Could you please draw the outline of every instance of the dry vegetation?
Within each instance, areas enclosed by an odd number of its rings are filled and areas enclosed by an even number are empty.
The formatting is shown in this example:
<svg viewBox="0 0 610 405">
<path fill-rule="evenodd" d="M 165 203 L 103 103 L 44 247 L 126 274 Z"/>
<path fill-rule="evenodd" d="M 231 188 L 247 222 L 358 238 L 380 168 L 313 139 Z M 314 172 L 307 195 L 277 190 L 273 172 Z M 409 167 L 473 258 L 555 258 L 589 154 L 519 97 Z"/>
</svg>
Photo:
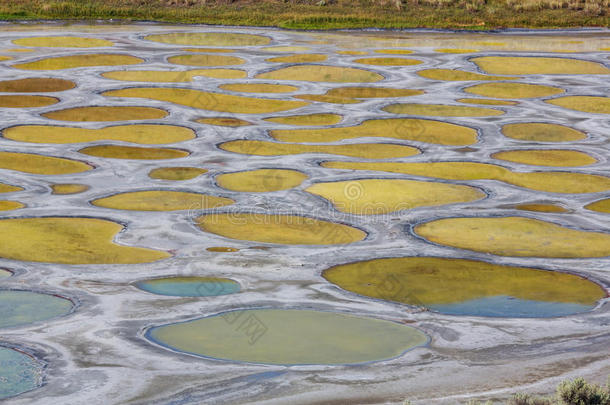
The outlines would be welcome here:
<svg viewBox="0 0 610 405">
<path fill-rule="evenodd" d="M 505 5 L 509 8 L 517 12 L 528 11 L 537 11 L 563 9 L 579 11 L 589 15 L 597 16 L 606 14 L 610 6 L 610 0 L 505 0 Z M 464 7 L 470 11 L 479 11 L 485 8 L 488 2 L 485 0 L 415 0 L 414 3 L 424 4 L 436 7 Z"/>
<path fill-rule="evenodd" d="M 592 26 L 608 26 L 610 15 L 610 0 L 0 0 L 0 19 L 14 20 L 35 19 L 91 19 L 152 20 L 174 22 L 243 25 L 277 26 L 287 28 L 317 29 L 374 27 L 385 28 L 412 28 L 419 27 L 475 29 L 489 29 L 507 27 L 534 27 L 538 28 Z"/>
<path fill-rule="evenodd" d="M 551 397 L 538 397 L 526 394 L 517 394 L 510 398 L 506 405 L 610 405 L 610 377 L 606 386 L 589 383 L 581 377 L 576 379 L 563 381 L 557 388 L 555 395 Z M 467 405 L 494 405 L 490 400 L 484 404 L 477 401 L 471 401 Z"/>
<path fill-rule="evenodd" d="M 533 11 L 548 9 L 565 9 L 582 11 L 587 14 L 594 15 L 603 15 L 607 12 L 610 5 L 610 0 L 507 0 L 507 4 L 515 10 L 517 11 L 528 10 L 535 10 Z"/>
</svg>

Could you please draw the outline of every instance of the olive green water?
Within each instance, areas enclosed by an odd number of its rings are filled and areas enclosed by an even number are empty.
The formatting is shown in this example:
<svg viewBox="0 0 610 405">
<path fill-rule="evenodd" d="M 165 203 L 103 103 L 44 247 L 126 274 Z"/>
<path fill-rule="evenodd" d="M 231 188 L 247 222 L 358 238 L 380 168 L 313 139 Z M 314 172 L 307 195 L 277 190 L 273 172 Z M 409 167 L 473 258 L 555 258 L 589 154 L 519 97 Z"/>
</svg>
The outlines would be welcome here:
<svg viewBox="0 0 610 405">
<path fill-rule="evenodd" d="M 302 310 L 283 310 L 263 309 L 231 312 L 187 322 L 156 327 L 149 330 L 147 336 L 157 342 L 172 349 L 201 356 L 243 362 L 274 364 L 351 364 L 386 359 L 398 356 L 407 350 L 426 343 L 426 335 L 411 327 L 383 320 L 359 317 L 337 313 Z M 250 326 L 249 333 L 244 333 L 239 327 L 247 322 Z"/>
<path fill-rule="evenodd" d="M 323 276 L 328 280 L 349 291 L 374 298 L 399 302 L 410 305 L 427 307 L 440 312 L 456 315 L 470 315 L 500 317 L 553 317 L 591 310 L 599 299 L 604 298 L 606 294 L 602 287 L 594 283 L 570 274 L 532 269 L 497 265 L 469 260 L 422 257 L 406 257 L 371 260 L 336 266 L 324 271 Z"/>
</svg>

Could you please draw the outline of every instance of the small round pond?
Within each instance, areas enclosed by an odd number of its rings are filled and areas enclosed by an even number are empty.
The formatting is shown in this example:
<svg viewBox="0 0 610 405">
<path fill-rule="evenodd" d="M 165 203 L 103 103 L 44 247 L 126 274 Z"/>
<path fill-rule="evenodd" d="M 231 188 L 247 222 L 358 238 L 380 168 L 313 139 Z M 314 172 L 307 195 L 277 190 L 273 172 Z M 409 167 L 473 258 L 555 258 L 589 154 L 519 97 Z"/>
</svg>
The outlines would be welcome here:
<svg viewBox="0 0 610 405">
<path fill-rule="evenodd" d="M 168 296 L 187 297 L 203 297 L 224 295 L 236 293 L 240 291 L 240 284 L 233 280 L 225 278 L 205 277 L 166 277 L 146 280 L 135 283 L 135 286 L 145 291 L 155 294 Z"/>
</svg>

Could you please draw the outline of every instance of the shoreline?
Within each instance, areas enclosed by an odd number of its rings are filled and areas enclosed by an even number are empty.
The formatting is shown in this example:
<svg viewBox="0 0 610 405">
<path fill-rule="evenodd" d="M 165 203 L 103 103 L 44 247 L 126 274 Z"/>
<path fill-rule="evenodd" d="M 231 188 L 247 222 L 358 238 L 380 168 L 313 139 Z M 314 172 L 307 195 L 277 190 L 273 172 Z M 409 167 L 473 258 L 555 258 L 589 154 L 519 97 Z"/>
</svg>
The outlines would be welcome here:
<svg viewBox="0 0 610 405">
<path fill-rule="evenodd" d="M 202 27 L 208 29 L 220 28 L 225 29 L 263 29 L 289 32 L 314 33 L 335 33 L 339 34 L 354 33 L 372 34 L 376 33 L 417 34 L 442 34 L 521 35 L 556 35 L 560 36 L 570 34 L 610 34 L 610 26 L 589 26 L 534 28 L 510 27 L 472 30 L 461 28 L 444 28 L 428 27 L 406 28 L 386 28 L 374 27 L 352 28 L 311 28 L 307 29 L 287 28 L 276 26 L 252 25 L 239 25 L 190 22 L 171 22 L 159 20 L 98 19 L 35 19 L 13 20 L 0 18 L 0 30 L 6 26 L 20 25 L 24 27 L 34 27 L 38 25 L 53 25 L 69 27 L 90 26 L 109 26 L 113 25 L 120 26 L 152 26 L 165 27 L 172 26 L 185 29 L 195 27 Z"/>
</svg>

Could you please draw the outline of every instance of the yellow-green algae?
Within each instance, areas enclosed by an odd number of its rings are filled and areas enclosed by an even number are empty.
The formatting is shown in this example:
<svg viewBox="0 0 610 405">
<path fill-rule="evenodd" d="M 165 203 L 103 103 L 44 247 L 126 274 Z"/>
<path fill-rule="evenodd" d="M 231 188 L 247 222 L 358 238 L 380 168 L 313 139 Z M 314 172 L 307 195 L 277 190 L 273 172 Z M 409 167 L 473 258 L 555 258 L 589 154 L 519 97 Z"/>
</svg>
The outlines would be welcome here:
<svg viewBox="0 0 610 405">
<path fill-rule="evenodd" d="M 293 92 L 299 89 L 295 86 L 277 84 L 259 83 L 232 83 L 230 84 L 222 84 L 217 87 L 222 88 L 220 89 L 238 92 L 257 93 L 282 93 Z"/>
<path fill-rule="evenodd" d="M 544 123 L 515 123 L 502 126 L 502 133 L 507 137 L 520 140 L 540 142 L 565 142 L 581 140 L 586 138 L 586 135 L 582 132 L 572 128 L 558 124 Z"/>
<path fill-rule="evenodd" d="M 149 191 L 126 192 L 91 201 L 94 206 L 123 210 L 150 211 L 171 211 L 195 209 L 203 209 L 216 208 L 233 204 L 233 200 L 227 198 L 219 197 L 196 193 L 174 191 L 162 190 L 147 190 Z"/>
<path fill-rule="evenodd" d="M 402 89 L 383 87 L 342 87 L 330 89 L 322 95 L 307 94 L 296 96 L 298 98 L 314 101 L 339 104 L 352 104 L 362 102 L 355 99 L 366 98 L 382 98 L 403 97 L 414 96 L 424 94 L 423 90 Z"/>
<path fill-rule="evenodd" d="M 561 311 L 566 309 L 568 313 L 588 310 L 595 306 L 596 302 L 606 296 L 604 288 L 586 279 L 572 274 L 521 267 L 506 266 L 471 260 L 430 257 L 401 257 L 376 259 L 345 264 L 332 267 L 323 272 L 323 277 L 345 290 L 369 297 L 429 308 L 442 312 L 457 313 L 464 312 L 468 315 L 497 316 L 551 316 L 562 315 Z M 513 300 L 526 300 L 530 307 L 496 308 L 492 299 L 506 297 Z M 531 305 L 533 301 L 555 304 L 576 304 L 575 308 L 555 305 L 560 308 L 538 307 Z M 459 308 L 460 304 L 476 301 L 487 308 Z M 500 299 L 499 305 L 505 303 Z"/>
<path fill-rule="evenodd" d="M 120 106 L 91 106 L 89 107 L 78 107 L 48 112 L 41 115 L 47 118 L 61 121 L 86 122 L 98 121 L 100 122 L 136 120 L 161 119 L 168 115 L 167 111 L 161 109 L 150 107 Z"/>
<path fill-rule="evenodd" d="M 610 97 L 584 96 L 567 96 L 545 101 L 548 102 L 547 103 L 573 110 L 598 114 L 610 114 Z"/>
<path fill-rule="evenodd" d="M 216 180 L 219 186 L 229 190 L 243 192 L 269 192 L 290 189 L 299 185 L 309 177 L 305 174 L 296 170 L 280 169 L 259 169 L 257 170 L 245 171 L 223 174 L 217 177 Z"/>
<path fill-rule="evenodd" d="M 75 87 L 75 83 L 71 81 L 57 78 L 26 78 L 24 79 L 10 80 L 0 81 L 0 92 L 22 92 L 26 93 L 33 92 L 37 93 L 42 92 L 59 92 L 71 89 Z"/>
<path fill-rule="evenodd" d="M 522 217 L 482 218 L 452 218 L 436 220 L 416 226 L 414 229 L 417 234 L 435 243 L 453 247 L 504 256 L 531 257 L 580 258 L 589 257 L 602 257 L 610 255 L 610 234 L 599 232 L 580 231 L 540 220 Z"/>
<path fill-rule="evenodd" d="M 213 54 L 186 54 L 174 56 L 168 58 L 169 63 L 191 66 L 202 66 L 213 67 L 218 66 L 239 65 L 246 62 L 241 58 L 232 56 Z"/>
<path fill-rule="evenodd" d="M 422 332 L 409 326 L 380 319 L 359 317 L 338 313 L 307 310 L 272 309 L 250 309 L 223 313 L 213 316 L 190 321 L 159 326 L 147 331 L 146 337 L 173 350 L 210 358 L 244 362 L 282 365 L 319 364 L 324 365 L 353 364 L 390 359 L 399 356 L 409 349 L 426 344 L 428 338 Z M 250 324 L 249 334 L 236 327 L 236 324 Z"/>
<path fill-rule="evenodd" d="M 561 213 L 568 212 L 568 210 L 561 206 L 552 204 L 533 203 L 529 204 L 520 204 L 515 206 L 516 209 L 526 211 L 540 212 L 549 213 Z"/>
<path fill-rule="evenodd" d="M 33 218 L 0 219 L 0 257 L 12 260 L 69 264 L 120 264 L 147 263 L 166 258 L 171 255 L 166 252 L 144 248 L 130 247 L 119 245 L 113 242 L 114 236 L 125 228 L 121 225 L 111 221 L 93 218 L 69 217 L 41 217 Z"/>
<path fill-rule="evenodd" d="M 103 39 L 82 37 L 68 36 L 48 36 L 46 37 L 30 37 L 17 39 L 12 41 L 15 45 L 31 47 L 56 47 L 79 48 L 102 47 L 114 46 L 113 42 Z"/>
<path fill-rule="evenodd" d="M 486 97 L 510 99 L 513 98 L 537 98 L 550 96 L 559 94 L 564 92 L 564 90 L 560 88 L 551 86 L 519 83 L 512 83 L 499 82 L 495 83 L 485 83 L 472 86 L 464 89 L 466 93 L 474 94 Z"/>
<path fill-rule="evenodd" d="M 208 251 L 218 253 L 222 253 L 235 252 L 239 251 L 239 249 L 230 247 L 209 247 L 205 250 Z"/>
<path fill-rule="evenodd" d="M 17 201 L 4 200 L 0 200 L 0 211 L 6 211 L 19 209 L 25 207 L 25 205 Z"/>
<path fill-rule="evenodd" d="M 51 105 L 55 104 L 59 102 L 58 98 L 46 96 L 28 95 L 0 95 L 0 108 L 31 108 L 42 107 Z"/>
<path fill-rule="evenodd" d="M 188 128 L 170 125 L 144 124 L 136 124 L 132 125 L 125 125 L 111 126 L 98 129 L 92 129 L 73 127 L 34 125 L 23 125 L 7 128 L 2 132 L 5 138 L 22 142 L 41 143 L 54 143 L 58 144 L 91 142 L 103 140 L 112 140 L 144 144 L 162 144 L 179 142 L 195 138 L 194 131 Z"/>
<path fill-rule="evenodd" d="M 354 104 L 362 102 L 359 100 L 349 98 L 330 96 L 326 95 L 308 94 L 303 94 L 299 95 L 296 95 L 293 97 L 305 100 L 312 101 L 337 104 Z"/>
<path fill-rule="evenodd" d="M 0 279 L 2 278 L 6 278 L 12 276 L 13 273 L 10 271 L 5 269 L 1 269 L 0 267 Z"/>
<path fill-rule="evenodd" d="M 424 62 L 418 60 L 405 58 L 378 57 L 373 57 L 369 58 L 362 58 L 354 60 L 354 62 L 362 64 L 380 66 L 407 66 L 418 65 Z"/>
<path fill-rule="evenodd" d="M 363 240 L 367 236 L 364 231 L 347 225 L 301 216 L 276 214 L 240 213 L 215 213 L 201 216 L 196 219 L 196 223 L 203 231 L 234 239 L 276 244 L 299 245 L 323 245 L 346 244 Z"/>
<path fill-rule="evenodd" d="M 308 63 L 321 62 L 326 60 L 328 56 L 321 54 L 294 54 L 296 55 L 284 56 L 276 57 L 267 59 L 266 62 L 281 63 Z"/>
<path fill-rule="evenodd" d="M 227 117 L 211 117 L 209 118 L 203 118 L 195 120 L 198 124 L 199 123 L 210 125 L 231 127 L 235 127 L 248 126 L 253 124 L 247 121 L 235 118 Z"/>
<path fill-rule="evenodd" d="M 7 193 L 19 191 L 21 191 L 24 189 L 21 187 L 19 187 L 6 184 L 0 182 L 0 193 Z M 1 160 L 1 156 L 0 158 Z"/>
<path fill-rule="evenodd" d="M 201 91 L 192 89 L 178 88 L 131 88 L 126 89 L 103 92 L 103 96 L 114 97 L 145 98 L 173 103 L 201 109 L 221 112 L 254 114 L 267 113 L 289 110 L 299 108 L 310 104 L 306 102 L 285 100 L 256 98 Z"/>
<path fill-rule="evenodd" d="M 519 103 L 514 101 L 498 100 L 490 99 L 470 98 L 462 98 L 455 101 L 470 104 L 488 105 L 507 106 L 513 106 Z"/>
<path fill-rule="evenodd" d="M 610 199 L 603 199 L 605 200 L 600 200 L 587 205 L 587 206 L 584 207 L 589 210 L 605 213 L 610 213 Z"/>
<path fill-rule="evenodd" d="M 403 49 L 375 49 L 374 51 L 375 53 L 388 54 L 412 54 L 413 52 L 414 51 Z"/>
<path fill-rule="evenodd" d="M 529 268 L 507 266 L 472 260 L 430 257 L 401 257 L 376 259 L 345 264 L 332 267 L 323 272 L 323 277 L 345 289 L 365 296 L 396 301 L 412 305 L 447 304 L 488 296 L 503 295 L 524 299 L 554 302 L 572 302 L 591 306 L 606 295 L 601 286 L 581 277 L 565 273 Z M 392 279 L 399 285 L 404 287 L 404 291 L 389 291 L 380 286 L 384 279 Z"/>
<path fill-rule="evenodd" d="M 544 166 L 563 167 L 576 167 L 594 164 L 598 160 L 587 154 L 582 152 L 571 150 L 530 149 L 528 150 L 512 150 L 495 153 L 490 156 L 493 158 L 523 164 Z"/>
<path fill-rule="evenodd" d="M 183 82 L 191 82 L 193 78 L 199 76 L 223 79 L 237 79 L 247 77 L 247 72 L 236 69 L 196 69 L 185 71 L 169 71 L 147 70 L 135 70 L 129 71 L 125 70 L 106 72 L 101 75 L 108 79 L 135 82 L 172 82 L 176 83 Z"/>
<path fill-rule="evenodd" d="M 180 149 L 164 148 L 153 148 L 137 147 L 113 145 L 97 145 L 80 149 L 79 152 L 87 155 L 106 158 L 123 159 L 150 160 L 176 159 L 185 157 L 189 155 L 189 152 Z"/>
<path fill-rule="evenodd" d="M 363 83 L 376 82 L 384 79 L 383 75 L 363 69 L 323 65 L 298 65 L 279 69 L 257 75 L 256 78 L 260 79 L 277 80 L 303 81 L 341 83 Z"/>
<path fill-rule="evenodd" d="M 56 70 L 78 68 L 83 67 L 106 66 L 117 66 L 138 64 L 143 62 L 144 60 L 140 58 L 128 55 L 118 54 L 79 54 L 79 55 L 52 57 L 30 62 L 11 65 L 15 68 L 29 70 Z"/>
<path fill-rule="evenodd" d="M 269 117 L 263 120 L 281 124 L 303 126 L 316 126 L 333 125 L 339 123 L 342 118 L 339 114 L 319 113 L 318 114 L 298 115 L 275 117 Z"/>
<path fill-rule="evenodd" d="M 603 74 L 610 74 L 610 70 L 599 63 L 588 61 L 568 58 L 548 57 L 524 57 L 502 56 L 487 56 L 470 59 L 475 63 L 483 70 L 492 74 L 516 75 L 531 74 Z"/>
<path fill-rule="evenodd" d="M 200 46 L 254 46 L 265 45 L 271 42 L 271 38 L 264 36 L 247 34 L 223 32 L 203 32 L 195 33 L 189 32 L 183 33 L 179 33 L 154 34 L 148 35 L 144 37 L 145 40 L 177 45 Z"/>
<path fill-rule="evenodd" d="M 466 117 L 474 117 L 495 116 L 504 114 L 504 112 L 500 110 L 486 108 L 452 105 L 430 104 L 399 103 L 401 104 L 392 104 L 381 109 L 384 111 L 397 114 L 404 114 L 426 116 Z"/>
<path fill-rule="evenodd" d="M 423 90 L 404 89 L 384 87 L 340 87 L 331 89 L 326 92 L 326 96 L 349 98 L 383 98 L 406 97 L 424 94 Z"/>
<path fill-rule="evenodd" d="M 417 72 L 417 74 L 428 79 L 446 81 L 483 81 L 506 80 L 518 79 L 518 77 L 496 76 L 485 75 L 473 72 L 451 69 L 425 69 Z"/>
<path fill-rule="evenodd" d="M 51 185 L 52 194 L 57 195 L 66 195 L 77 194 L 89 190 L 90 187 L 88 185 L 71 183 L 64 183 L 62 184 L 55 184 Z"/>
<path fill-rule="evenodd" d="M 416 155 L 421 152 L 416 148 L 404 145 L 379 143 L 363 144 L 321 145 L 306 145 L 298 143 L 281 143 L 253 140 L 236 140 L 226 142 L 219 145 L 221 149 L 232 152 L 244 154 L 265 156 L 289 155 L 311 153 L 318 153 L 338 155 L 368 159 L 387 159 L 405 157 Z"/>
<path fill-rule="evenodd" d="M 271 136 L 278 140 L 288 142 L 334 142 L 346 139 L 369 137 L 380 137 L 401 139 L 445 145 L 469 145 L 477 142 L 477 130 L 467 127 L 433 120 L 397 118 L 395 119 L 374 119 L 365 121 L 359 125 L 347 127 L 316 129 L 304 129 L 274 130 L 270 132 Z"/>
<path fill-rule="evenodd" d="M 323 162 L 322 166 L 328 168 L 355 170 L 381 171 L 452 180 L 495 180 L 534 190 L 557 193 L 592 193 L 610 190 L 610 177 L 580 173 L 547 171 L 543 172 L 514 172 L 501 166 L 484 163 L 454 161 L 455 162 L 398 163 L 392 162 Z"/>
<path fill-rule="evenodd" d="M 180 181 L 189 180 L 197 177 L 207 172 L 209 170 L 193 167 L 164 167 L 151 170 L 148 174 L 150 178 L 163 180 L 176 181 Z"/>
<path fill-rule="evenodd" d="M 466 186 L 424 181 L 389 179 L 361 179 L 357 180 L 317 183 L 309 187 L 305 191 L 322 197 L 330 201 L 338 211 L 359 215 L 373 215 L 384 214 L 421 207 L 437 206 L 449 204 L 475 201 L 484 198 L 486 194 L 475 188 Z"/>
<path fill-rule="evenodd" d="M 33 154 L 10 152 L 4 152 L 0 151 L 0 169 L 5 169 L 18 171 L 26 173 L 46 175 L 52 175 L 73 174 L 88 171 L 93 169 L 93 167 L 85 163 L 76 160 Z"/>
<path fill-rule="evenodd" d="M 3 61 L 5 61 L 13 59 L 12 57 L 6 56 L 0 56 L 0 62 Z"/>
</svg>

